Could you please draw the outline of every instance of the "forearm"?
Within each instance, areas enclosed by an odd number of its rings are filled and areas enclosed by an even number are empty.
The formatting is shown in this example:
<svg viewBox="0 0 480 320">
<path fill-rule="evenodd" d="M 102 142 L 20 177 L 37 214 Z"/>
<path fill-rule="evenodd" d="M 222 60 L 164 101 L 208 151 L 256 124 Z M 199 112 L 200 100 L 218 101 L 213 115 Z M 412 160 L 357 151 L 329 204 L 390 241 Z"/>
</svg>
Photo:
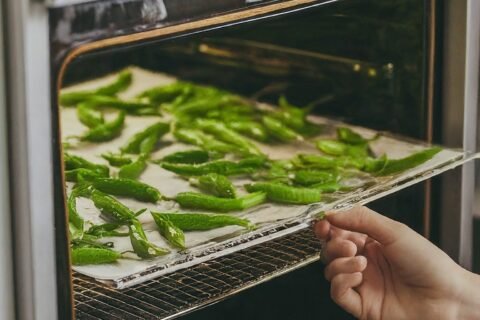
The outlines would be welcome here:
<svg viewBox="0 0 480 320">
<path fill-rule="evenodd" d="M 464 274 L 462 278 L 463 283 L 462 288 L 464 288 L 462 296 L 460 300 L 458 311 L 458 315 L 457 319 L 480 319 L 480 275 L 470 272 L 466 270 L 462 270 Z"/>
</svg>

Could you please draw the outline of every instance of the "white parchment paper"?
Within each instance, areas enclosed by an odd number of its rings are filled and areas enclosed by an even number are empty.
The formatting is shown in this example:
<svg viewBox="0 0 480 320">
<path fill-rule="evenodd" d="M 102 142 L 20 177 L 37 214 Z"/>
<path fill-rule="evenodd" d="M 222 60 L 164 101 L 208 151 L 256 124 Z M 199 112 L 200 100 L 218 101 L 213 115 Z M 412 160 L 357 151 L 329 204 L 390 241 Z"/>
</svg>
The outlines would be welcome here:
<svg viewBox="0 0 480 320">
<path fill-rule="evenodd" d="M 236 251 L 234 244 L 244 231 L 241 227 L 230 226 L 209 231 L 185 232 L 187 252 L 178 252 L 167 243 L 158 232 L 149 211 L 180 211 L 178 205 L 171 201 L 161 201 L 156 204 L 148 204 L 130 199 L 118 197 L 120 201 L 135 211 L 145 208 L 149 209 L 140 216 L 149 240 L 161 247 L 168 247 L 172 253 L 150 260 L 139 260 L 132 254 L 130 259 L 123 259 L 114 264 L 83 266 L 73 266 L 74 270 L 97 279 L 113 283 L 120 282 L 124 279 L 133 279 L 137 283 L 151 278 L 147 271 L 155 269 L 157 276 L 179 267 L 179 263 L 185 260 L 185 266 L 195 264 L 187 256 L 201 253 L 204 258 L 197 261 L 205 261 L 209 249 L 221 243 L 225 244 L 232 243 L 228 247 L 229 252 Z M 356 198 L 366 200 L 365 194 L 370 193 L 372 198 L 382 190 L 394 186 L 398 188 L 402 182 L 426 172 L 434 172 L 434 169 L 464 158 L 464 153 L 456 151 L 444 149 L 431 160 L 418 167 L 396 176 L 377 179 L 376 184 L 367 190 L 357 190 L 350 193 L 334 194 L 329 203 L 314 204 L 316 212 L 332 208 L 332 203 L 339 207 L 344 202 L 354 203 Z M 122 134 L 111 142 L 95 144 L 84 142 L 68 152 L 78 155 L 97 163 L 109 164 L 99 155 L 106 152 L 116 152 L 132 135 L 159 120 L 158 117 L 144 117 L 128 116 Z M 302 206 L 267 204 L 245 211 L 231 214 L 246 218 L 262 227 L 250 233 L 259 233 L 270 226 L 280 225 L 287 221 L 305 219 L 310 206 Z M 162 194 L 171 197 L 182 191 L 198 191 L 185 180 L 151 162 L 139 179 L 159 189 Z M 126 99 L 132 98 L 145 89 L 175 81 L 174 77 L 137 68 L 132 66 L 133 82 L 130 88 L 119 96 Z M 373 150 L 377 155 L 385 154 L 390 158 L 400 158 L 425 148 L 423 144 L 413 143 L 387 136 L 383 136 L 371 144 Z M 273 159 L 289 159 L 299 153 L 319 153 L 311 141 L 305 141 L 279 145 L 268 145 L 258 144 L 261 150 Z M 61 108 L 61 129 L 64 140 L 68 137 L 78 135 L 87 130 L 77 119 L 75 108 Z M 156 150 L 152 155 L 152 159 L 157 159 L 179 150 L 191 149 L 194 147 L 174 142 L 171 135 L 166 135 L 159 143 Z M 77 205 L 79 212 L 85 220 L 93 224 L 104 223 L 99 211 L 89 199 L 78 198 Z M 112 81 L 116 75 L 112 75 L 90 81 L 64 89 L 63 91 L 92 89 Z M 116 250 L 121 252 L 133 250 L 128 237 L 103 238 L 104 242 L 112 241 Z M 326 125 L 326 133 L 316 138 L 334 137 L 334 127 L 338 122 L 319 117 L 311 117 L 312 121 Z M 373 137 L 377 132 L 364 128 L 349 126 L 366 137 Z M 238 179 L 233 182 L 240 190 L 248 180 Z M 68 182 L 66 188 L 68 194 L 72 185 Z M 111 167 L 111 172 L 115 173 L 117 169 Z"/>
</svg>

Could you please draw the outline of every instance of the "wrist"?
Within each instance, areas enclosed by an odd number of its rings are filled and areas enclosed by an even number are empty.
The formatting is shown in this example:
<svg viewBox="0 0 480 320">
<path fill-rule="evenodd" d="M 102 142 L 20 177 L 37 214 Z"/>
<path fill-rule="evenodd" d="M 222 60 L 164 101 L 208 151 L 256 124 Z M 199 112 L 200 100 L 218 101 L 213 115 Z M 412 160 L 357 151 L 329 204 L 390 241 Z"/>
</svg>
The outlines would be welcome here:
<svg viewBox="0 0 480 320">
<path fill-rule="evenodd" d="M 480 275 L 473 273 L 462 268 L 461 270 L 462 274 L 461 279 L 461 293 L 457 313 L 458 315 L 457 319 L 480 319 Z"/>
</svg>

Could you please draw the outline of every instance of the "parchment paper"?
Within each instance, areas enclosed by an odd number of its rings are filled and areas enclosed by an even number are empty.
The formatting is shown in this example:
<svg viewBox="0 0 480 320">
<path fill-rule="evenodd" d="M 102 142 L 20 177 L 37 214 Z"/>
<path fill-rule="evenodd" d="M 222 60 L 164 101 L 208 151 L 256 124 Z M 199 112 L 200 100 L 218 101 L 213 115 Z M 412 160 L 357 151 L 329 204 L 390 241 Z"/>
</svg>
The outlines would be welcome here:
<svg viewBox="0 0 480 320">
<path fill-rule="evenodd" d="M 434 174 L 440 168 L 457 163 L 465 158 L 462 152 L 444 149 L 431 160 L 418 167 L 396 176 L 377 179 L 376 184 L 366 190 L 358 190 L 348 193 L 337 193 L 327 198 L 329 202 L 305 206 L 266 204 L 244 212 L 231 213 L 234 215 L 247 218 L 261 227 L 249 235 L 241 234 L 245 232 L 243 228 L 231 226 L 208 231 L 185 232 L 187 252 L 179 252 L 174 248 L 170 247 L 158 232 L 149 211 L 181 211 L 177 204 L 171 201 L 162 201 L 156 204 L 148 204 L 130 199 L 118 197 L 120 201 L 135 211 L 145 208 L 149 209 L 139 217 L 150 241 L 160 246 L 169 248 L 173 252 L 165 256 L 149 260 L 138 260 L 133 253 L 129 259 L 121 259 L 118 263 L 105 265 L 73 266 L 74 270 L 118 287 L 122 287 L 141 282 L 170 271 L 204 261 L 219 255 L 218 250 L 208 251 L 220 243 L 225 245 L 225 251 L 232 252 L 249 245 L 243 241 L 241 246 L 235 246 L 237 239 L 248 237 L 255 239 L 252 243 L 262 241 L 261 233 L 270 227 L 297 220 L 301 221 L 316 212 L 341 206 L 346 203 L 352 204 L 367 199 L 366 194 L 370 193 L 372 197 L 379 191 L 394 187 L 399 188 L 402 181 L 410 181 L 412 177 L 421 176 L 425 171 Z M 117 152 L 127 139 L 137 132 L 160 119 L 156 117 L 144 117 L 128 116 L 121 136 L 110 142 L 97 144 L 83 143 L 68 152 L 78 155 L 97 163 L 109 164 L 99 155 L 105 152 Z M 187 190 L 198 191 L 185 180 L 151 162 L 139 179 L 159 189 L 162 194 L 170 197 Z M 385 154 L 390 158 L 400 158 L 425 148 L 424 144 L 405 141 L 389 136 L 383 136 L 371 144 L 373 150 L 377 155 Z M 132 66 L 133 83 L 127 91 L 120 94 L 121 98 L 129 99 L 148 88 L 169 83 L 176 80 L 173 76 L 147 71 Z M 261 150 L 273 159 L 289 159 L 299 153 L 319 153 L 311 141 L 305 141 L 288 144 L 268 145 L 258 144 Z M 87 130 L 77 119 L 75 108 L 61 108 L 61 128 L 64 141 L 67 137 L 78 135 Z M 78 198 L 77 205 L 79 212 L 86 221 L 95 224 L 105 223 L 98 210 L 89 199 Z M 194 147 L 174 142 L 171 136 L 167 134 L 159 143 L 156 150 L 152 155 L 152 159 L 157 159 L 176 151 L 195 148 Z M 312 140 L 334 136 L 336 125 L 347 126 L 322 117 L 310 117 L 311 121 L 325 125 L 326 132 Z M 63 91 L 92 89 L 114 80 L 115 74 L 64 89 Z M 129 237 L 102 238 L 104 242 L 112 241 L 116 250 L 122 252 L 132 250 Z M 366 137 L 373 137 L 377 132 L 364 128 L 349 126 Z M 249 181 L 244 179 L 234 179 L 234 183 L 242 193 L 242 185 Z M 67 195 L 73 185 L 67 182 Z M 117 169 L 111 167 L 111 172 L 115 173 Z M 196 256 L 203 256 L 195 262 Z M 266 104 L 259 107 L 271 107 Z M 267 233 L 271 238 L 272 232 Z"/>
</svg>

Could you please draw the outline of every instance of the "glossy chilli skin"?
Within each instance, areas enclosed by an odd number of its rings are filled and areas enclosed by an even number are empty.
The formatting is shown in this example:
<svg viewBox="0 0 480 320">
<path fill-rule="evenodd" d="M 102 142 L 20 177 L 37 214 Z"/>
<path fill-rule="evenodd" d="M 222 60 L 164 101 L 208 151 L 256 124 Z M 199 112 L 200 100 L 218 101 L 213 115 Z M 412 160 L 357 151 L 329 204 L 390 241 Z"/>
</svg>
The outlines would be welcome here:
<svg viewBox="0 0 480 320">
<path fill-rule="evenodd" d="M 114 96 L 118 93 L 127 89 L 130 85 L 132 81 L 132 76 L 131 71 L 125 70 L 120 73 L 117 77 L 115 81 L 107 85 L 91 91 L 80 91 L 65 93 L 61 94 L 59 99 L 62 106 L 73 106 L 86 100 L 93 95 L 97 95 Z"/>
<path fill-rule="evenodd" d="M 105 120 L 103 114 L 97 110 L 88 102 L 83 102 L 78 104 L 76 111 L 77 111 L 77 116 L 80 122 L 86 126 L 90 128 L 93 128 L 101 125 L 104 124 Z"/>
<path fill-rule="evenodd" d="M 228 176 L 254 173 L 265 165 L 265 157 L 251 157 L 235 162 L 227 160 L 218 160 L 196 165 L 167 163 L 162 163 L 162 167 L 167 170 L 174 172 L 180 175 L 189 176 L 198 176 L 213 173 Z"/>
<path fill-rule="evenodd" d="M 88 169 L 99 173 L 100 174 L 107 176 L 109 175 L 109 167 L 107 166 L 93 163 L 79 156 L 73 155 L 68 153 L 64 153 L 64 158 L 65 170 L 72 170 L 81 168 L 86 169 Z"/>
<path fill-rule="evenodd" d="M 180 229 L 184 231 L 194 231 L 209 230 L 227 226 L 236 225 L 249 229 L 253 229 L 255 227 L 249 220 L 240 218 L 230 215 L 222 214 L 200 213 L 158 213 L 152 212 L 153 217 L 160 217 L 171 222 L 173 224 Z"/>
<path fill-rule="evenodd" d="M 72 265 L 83 265 L 100 264 L 113 263 L 121 258 L 121 254 L 113 250 L 105 248 L 85 247 L 81 247 L 77 248 L 73 248 L 71 251 Z"/>
<path fill-rule="evenodd" d="M 98 178 L 93 181 L 93 185 L 96 189 L 108 194 L 120 196 L 130 197 L 137 200 L 146 202 L 150 202 L 155 203 L 161 199 L 161 195 L 159 191 L 155 188 L 139 181 L 134 180 L 130 179 L 120 178 L 115 179 L 111 178 Z"/>
<path fill-rule="evenodd" d="M 185 236 L 182 230 L 170 220 L 166 217 L 159 214 L 152 213 L 151 214 L 162 236 L 163 236 L 167 239 L 169 243 L 176 247 L 181 249 L 185 249 Z"/>
<path fill-rule="evenodd" d="M 88 131 L 83 135 L 79 138 L 83 141 L 100 142 L 110 141 L 119 136 L 123 128 L 125 119 L 125 111 L 120 111 L 115 119 L 110 122 L 106 122 L 94 127 Z"/>
<path fill-rule="evenodd" d="M 121 223 L 128 223 L 135 219 L 136 219 L 135 214 L 127 207 L 114 198 L 100 191 L 96 190 L 92 190 L 90 198 L 94 203 L 95 205 L 102 213 L 116 222 Z"/>
<path fill-rule="evenodd" d="M 127 142 L 121 149 L 122 153 L 137 154 L 144 153 L 148 154 L 152 151 L 153 147 L 151 146 L 152 142 L 144 142 L 150 139 L 155 140 L 153 144 L 162 136 L 167 133 L 170 129 L 170 124 L 162 122 L 158 122 L 139 132 L 138 132 L 130 138 Z M 144 149 L 142 151 L 142 144 Z"/>
<path fill-rule="evenodd" d="M 105 153 L 101 155 L 102 157 L 103 158 L 108 161 L 111 166 L 118 167 L 132 163 L 132 159 L 126 156 L 118 154 L 109 153 Z"/>
<path fill-rule="evenodd" d="M 315 189 L 305 188 L 301 188 L 293 187 L 278 183 L 262 182 L 251 184 L 245 186 L 246 190 L 250 192 L 265 192 L 269 200 L 276 202 L 292 204 L 307 204 L 319 202 L 321 201 L 321 191 Z"/>
<path fill-rule="evenodd" d="M 160 163 L 164 162 L 171 163 L 195 164 L 205 163 L 210 160 L 209 152 L 202 150 L 189 150 L 187 151 L 181 151 L 174 153 L 170 154 L 166 156 L 160 160 L 154 162 Z"/>
<path fill-rule="evenodd" d="M 257 192 L 246 195 L 245 196 L 233 199 L 223 198 L 216 197 L 199 193 L 189 192 L 178 193 L 175 199 L 181 206 L 187 208 L 209 210 L 219 212 L 228 212 L 245 210 L 254 206 L 264 203 L 266 199 L 266 194 L 263 192 Z"/>
<path fill-rule="evenodd" d="M 142 173 L 145 169 L 147 165 L 146 158 L 148 157 L 142 154 L 135 161 L 120 167 L 118 174 L 120 178 L 131 179 L 137 179 Z"/>
<path fill-rule="evenodd" d="M 223 198 L 236 198 L 236 191 L 231 181 L 225 176 L 214 173 L 208 173 L 210 174 L 203 175 L 197 178 L 191 178 L 190 183 L 205 192 Z"/>
<path fill-rule="evenodd" d="M 129 233 L 132 246 L 134 251 L 140 258 L 147 259 L 167 254 L 169 250 L 159 247 L 149 242 L 141 224 L 137 219 L 133 219 L 129 227 Z"/>
</svg>

